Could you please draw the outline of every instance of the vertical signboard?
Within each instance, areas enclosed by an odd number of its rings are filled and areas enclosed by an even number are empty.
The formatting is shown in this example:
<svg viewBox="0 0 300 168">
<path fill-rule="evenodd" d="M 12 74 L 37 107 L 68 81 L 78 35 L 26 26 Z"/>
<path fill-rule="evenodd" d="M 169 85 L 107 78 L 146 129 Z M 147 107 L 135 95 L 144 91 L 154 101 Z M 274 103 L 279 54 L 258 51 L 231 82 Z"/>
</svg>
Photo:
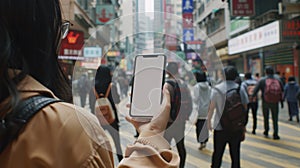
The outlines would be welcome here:
<svg viewBox="0 0 300 168">
<path fill-rule="evenodd" d="M 283 20 L 282 23 L 282 33 L 281 31 L 282 36 L 282 40 L 285 42 L 299 42 L 300 40 L 300 20 L 298 17 L 297 19 L 287 20 Z"/>
<path fill-rule="evenodd" d="M 231 16 L 251 16 L 255 15 L 255 1 L 253 0 L 232 0 L 231 3 Z"/>
<path fill-rule="evenodd" d="M 185 42 L 190 41 L 194 41 L 194 30 L 192 29 L 183 29 L 183 41 Z"/>
<path fill-rule="evenodd" d="M 183 36 L 183 42 L 192 41 L 194 41 L 194 37 L 193 22 L 193 8 L 194 10 L 193 4 L 193 0 L 182 0 L 182 16 Z"/>
<path fill-rule="evenodd" d="M 183 28 L 192 28 L 193 26 L 193 14 L 191 13 L 185 13 L 181 16 L 183 16 L 183 18 L 182 22 Z"/>
<path fill-rule="evenodd" d="M 193 13 L 193 8 L 194 10 L 193 4 L 193 0 L 182 0 L 182 13 Z"/>
</svg>

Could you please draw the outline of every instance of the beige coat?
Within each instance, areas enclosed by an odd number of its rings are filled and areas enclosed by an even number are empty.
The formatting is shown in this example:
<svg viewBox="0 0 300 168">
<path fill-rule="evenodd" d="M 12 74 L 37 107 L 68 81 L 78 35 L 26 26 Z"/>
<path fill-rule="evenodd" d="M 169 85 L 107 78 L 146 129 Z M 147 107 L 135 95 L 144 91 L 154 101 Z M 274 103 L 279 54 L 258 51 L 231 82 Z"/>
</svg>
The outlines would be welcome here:
<svg viewBox="0 0 300 168">
<path fill-rule="evenodd" d="M 111 147 L 107 138 L 96 117 L 83 109 L 74 105 L 62 102 L 58 102 L 47 106 L 34 116 L 30 122 L 26 126 L 23 132 L 19 135 L 18 139 L 11 143 L 0 155 L 0 168 L 33 168 L 37 167 L 54 168 L 101 168 L 110 168 L 114 167 L 113 157 L 111 152 Z M 139 142 L 128 146 L 125 153 L 125 157 L 118 167 L 122 168 L 125 167 L 177 167 L 179 163 L 179 159 L 178 155 L 169 149 L 169 146 L 161 136 L 148 139 L 147 144 Z M 31 77 L 27 76 L 18 86 L 22 98 L 26 98 L 44 93 L 52 95 L 54 97 L 53 93 Z M 152 154 L 151 155 L 143 156 L 146 153 Z"/>
</svg>

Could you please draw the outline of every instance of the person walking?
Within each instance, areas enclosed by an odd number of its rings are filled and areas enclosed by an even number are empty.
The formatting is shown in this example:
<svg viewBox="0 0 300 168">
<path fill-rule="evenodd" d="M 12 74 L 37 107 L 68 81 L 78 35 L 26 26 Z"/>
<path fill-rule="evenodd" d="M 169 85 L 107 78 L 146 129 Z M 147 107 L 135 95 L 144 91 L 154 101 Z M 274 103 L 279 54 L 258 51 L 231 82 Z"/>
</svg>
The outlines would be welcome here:
<svg viewBox="0 0 300 168">
<path fill-rule="evenodd" d="M 82 74 L 78 80 L 78 93 L 80 97 L 80 99 L 81 107 L 85 107 L 86 103 L 87 93 L 88 95 L 89 89 L 89 83 L 88 78 L 86 74 Z"/>
<path fill-rule="evenodd" d="M 119 103 L 120 101 L 116 86 L 112 83 L 112 74 L 111 70 L 108 66 L 102 65 L 100 65 L 97 70 L 95 78 L 95 86 L 94 84 L 95 90 L 97 95 L 103 94 L 104 96 L 107 92 L 108 88 L 111 88 L 108 93 L 108 99 L 110 102 L 113 109 L 114 114 L 115 118 L 114 122 L 111 123 L 107 125 L 102 125 L 103 128 L 109 132 L 113 139 L 116 149 L 116 153 L 120 162 L 123 159 L 121 147 L 120 143 L 119 124 L 119 120 L 117 110 L 115 103 Z"/>
<path fill-rule="evenodd" d="M 111 168 L 115 167 L 110 144 L 96 117 L 82 108 L 69 103 L 72 102 L 71 88 L 59 65 L 58 58 L 59 45 L 62 38 L 67 34 L 70 23 L 63 20 L 61 12 L 60 1 L 56 0 L 39 1 L 25 0 L 11 0 L 9 1 L 0 1 L 0 101 L 0 116 L 1 120 L 0 137 L 0 158 L 1 168 L 25 168 L 42 167 L 65 168 L 91 167 L 98 168 Z M 170 145 L 161 135 L 165 129 L 170 115 L 170 94 L 165 86 L 163 92 L 163 101 L 161 111 L 152 113 L 159 113 L 158 117 L 147 123 L 139 123 L 127 118 L 141 134 L 135 143 L 127 146 L 127 153 L 118 167 L 122 168 L 139 167 L 176 167 L 180 164 L 178 155 L 170 149 Z M 24 117 L 32 114 L 32 111 L 23 110 L 28 108 L 37 110 L 30 119 L 23 122 Z M 45 100 L 56 100 L 51 104 L 40 104 Z M 27 106 L 29 100 L 34 103 Z M 27 114 L 21 117 L 17 114 Z M 164 156 L 170 156 L 166 160 Z M 149 153 L 153 155 L 144 155 Z"/>
<path fill-rule="evenodd" d="M 277 140 L 281 139 L 280 138 L 278 134 L 278 124 L 279 102 L 281 102 L 281 106 L 283 109 L 283 85 L 280 79 L 274 76 L 274 71 L 272 67 L 268 65 L 265 69 L 266 76 L 261 79 L 260 79 L 258 83 L 254 89 L 253 96 L 257 96 L 258 91 L 261 91 L 262 99 L 262 103 L 264 122 L 264 131 L 263 133 L 265 137 L 268 137 L 269 127 L 269 110 L 271 110 L 273 125 L 274 132 L 273 133 L 273 139 Z"/>
<path fill-rule="evenodd" d="M 186 151 L 184 143 L 185 123 L 191 113 L 193 109 L 193 104 L 190 91 L 185 83 L 180 78 L 178 71 L 178 62 L 168 62 L 166 69 L 166 73 L 168 74 L 168 78 L 166 82 L 169 91 L 171 96 L 171 119 L 168 123 L 168 128 L 165 132 L 164 136 L 169 143 L 173 139 L 175 140 L 177 148 L 180 158 L 180 168 L 184 168 L 186 157 Z"/>
<path fill-rule="evenodd" d="M 248 97 L 246 92 L 244 88 L 239 86 L 235 81 L 238 76 L 238 73 L 235 67 L 231 66 L 228 66 L 223 69 L 225 77 L 220 84 L 216 85 L 212 90 L 211 98 L 211 102 L 209 108 L 207 122 L 209 130 L 214 130 L 213 134 L 213 145 L 214 143 L 211 166 L 213 168 L 217 168 L 221 167 L 222 161 L 222 157 L 227 143 L 229 144 L 230 156 L 232 161 L 231 166 L 233 168 L 240 168 L 240 147 L 241 143 L 244 139 L 245 124 L 246 110 L 248 102 Z M 237 121 L 228 120 L 233 113 L 235 116 L 239 116 Z M 215 112 L 214 122 L 212 126 L 211 120 Z M 236 125 L 232 123 L 237 123 Z"/>
<path fill-rule="evenodd" d="M 257 96 L 253 97 L 253 93 L 254 89 L 257 84 L 257 81 L 253 79 L 252 78 L 252 74 L 250 73 L 246 73 L 245 76 L 245 81 L 242 82 L 242 86 L 240 86 L 246 89 L 249 101 L 249 102 L 247 106 L 247 112 L 246 123 L 248 123 L 248 118 L 250 108 L 251 110 L 253 119 L 252 134 L 256 134 L 257 122 L 257 117 L 258 105 L 258 101 Z"/>
<path fill-rule="evenodd" d="M 299 91 L 299 86 L 296 82 L 295 77 L 292 76 L 288 78 L 288 83 L 285 85 L 284 90 L 284 100 L 286 100 L 288 104 L 289 120 L 290 121 L 292 121 L 293 116 L 296 116 L 296 119 L 299 124 L 299 113 L 298 104 L 298 100 L 296 96 Z"/>
<path fill-rule="evenodd" d="M 194 104 L 194 109 L 198 112 L 196 124 L 196 132 L 197 142 L 200 143 L 199 151 L 206 147 L 206 143 L 208 142 L 209 134 L 206 121 L 208 112 L 208 109 L 210 102 L 211 87 L 207 81 L 206 73 L 201 71 L 197 71 L 194 73 L 197 83 L 194 87 L 194 96 L 193 100 Z"/>
</svg>

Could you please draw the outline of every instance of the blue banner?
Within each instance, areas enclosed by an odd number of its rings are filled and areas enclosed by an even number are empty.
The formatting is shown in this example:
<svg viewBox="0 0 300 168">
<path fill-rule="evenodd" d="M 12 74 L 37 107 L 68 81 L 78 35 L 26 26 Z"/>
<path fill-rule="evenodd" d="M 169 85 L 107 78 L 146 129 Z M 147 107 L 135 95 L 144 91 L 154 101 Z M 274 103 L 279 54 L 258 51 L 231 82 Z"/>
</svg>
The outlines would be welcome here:
<svg viewBox="0 0 300 168">
<path fill-rule="evenodd" d="M 193 8 L 194 10 L 193 4 L 193 0 L 182 0 L 182 13 L 193 13 Z"/>
<path fill-rule="evenodd" d="M 183 29 L 183 41 L 185 42 L 190 41 L 194 41 L 194 30 L 192 29 Z"/>
</svg>

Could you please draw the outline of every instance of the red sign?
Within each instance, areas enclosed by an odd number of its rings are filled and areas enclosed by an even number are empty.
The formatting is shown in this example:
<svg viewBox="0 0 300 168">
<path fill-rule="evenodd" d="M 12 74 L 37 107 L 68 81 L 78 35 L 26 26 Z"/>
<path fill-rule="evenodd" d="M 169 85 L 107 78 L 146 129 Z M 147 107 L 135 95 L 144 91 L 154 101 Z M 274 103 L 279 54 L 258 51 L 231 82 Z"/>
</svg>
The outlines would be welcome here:
<svg viewBox="0 0 300 168">
<path fill-rule="evenodd" d="M 82 50 L 84 43 L 84 33 L 81 31 L 74 30 L 70 30 L 66 38 L 62 40 L 61 44 L 60 53 L 61 56 L 77 56 L 82 55 Z"/>
<path fill-rule="evenodd" d="M 183 28 L 192 28 L 193 26 L 193 14 L 191 13 L 185 13 L 181 16 L 183 16 L 183 22 L 182 20 L 183 24 Z"/>
<path fill-rule="evenodd" d="M 294 42 L 295 41 L 299 41 L 300 39 L 300 19 L 295 19 L 291 20 L 287 20 L 283 21 L 282 28 L 282 37 L 283 41 L 290 41 Z"/>
<path fill-rule="evenodd" d="M 234 16 L 251 16 L 255 15 L 255 4 L 254 0 L 232 0 L 231 3 L 231 15 Z"/>
<path fill-rule="evenodd" d="M 203 44 L 203 41 L 188 41 L 185 43 L 190 44 Z"/>
</svg>

